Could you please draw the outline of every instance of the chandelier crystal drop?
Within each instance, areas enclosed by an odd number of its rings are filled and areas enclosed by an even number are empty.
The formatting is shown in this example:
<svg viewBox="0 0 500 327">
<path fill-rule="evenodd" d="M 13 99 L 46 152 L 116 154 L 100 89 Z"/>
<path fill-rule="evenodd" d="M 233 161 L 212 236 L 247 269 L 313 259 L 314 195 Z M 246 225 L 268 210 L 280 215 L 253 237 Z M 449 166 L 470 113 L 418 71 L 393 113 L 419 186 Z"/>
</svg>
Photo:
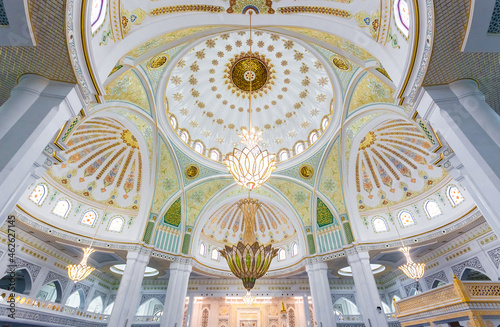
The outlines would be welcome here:
<svg viewBox="0 0 500 327">
<path fill-rule="evenodd" d="M 81 281 L 88 277 L 88 276 L 96 269 L 86 264 L 91 252 L 92 254 L 95 250 L 90 247 L 88 248 L 82 248 L 83 252 L 84 252 L 82 260 L 78 265 L 67 265 L 68 274 L 69 278 L 74 281 L 74 283 Z"/>
<path fill-rule="evenodd" d="M 410 247 L 403 247 L 399 249 L 401 250 L 406 257 L 407 263 L 399 267 L 405 274 L 408 278 L 414 279 L 416 281 L 421 278 L 423 277 L 425 269 L 425 264 L 423 263 L 414 263 L 410 255 Z"/>
<path fill-rule="evenodd" d="M 243 297 L 242 298 L 243 302 L 248 306 L 251 306 L 254 302 L 256 298 L 256 296 L 252 296 L 250 291 L 247 291 L 246 295 Z"/>
<path fill-rule="evenodd" d="M 251 104 L 252 98 L 252 78 L 249 78 L 250 85 L 249 106 L 249 129 L 241 128 L 241 134 L 237 135 L 242 139 L 239 141 L 247 146 L 242 150 L 234 148 L 233 153 L 228 154 L 224 162 L 229 171 L 237 183 L 242 186 L 252 190 L 262 185 L 270 178 L 271 174 L 276 168 L 275 156 L 271 154 L 266 150 L 261 150 L 257 144 L 262 140 L 262 131 L 251 127 L 251 118 L 252 108 Z M 252 11 L 249 11 L 250 17 L 250 50 L 248 60 L 251 64 L 252 58 L 252 36 L 251 19 Z M 249 76 L 254 76 L 254 71 L 248 70 Z"/>
</svg>

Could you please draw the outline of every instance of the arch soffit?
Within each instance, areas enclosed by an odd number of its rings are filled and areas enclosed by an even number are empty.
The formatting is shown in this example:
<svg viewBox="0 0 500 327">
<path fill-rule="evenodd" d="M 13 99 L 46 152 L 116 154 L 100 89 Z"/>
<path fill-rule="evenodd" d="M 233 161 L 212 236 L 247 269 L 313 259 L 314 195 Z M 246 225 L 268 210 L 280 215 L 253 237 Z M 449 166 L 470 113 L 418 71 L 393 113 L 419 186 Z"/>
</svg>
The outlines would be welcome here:
<svg viewBox="0 0 500 327">
<path fill-rule="evenodd" d="M 230 203 L 234 203 L 241 199 L 246 198 L 247 194 L 241 194 L 234 196 L 222 201 L 217 201 L 218 198 L 223 197 L 225 193 L 230 191 L 233 187 L 240 187 L 235 185 L 232 185 L 222 190 L 208 202 L 198 216 L 193 229 L 189 253 L 193 253 L 197 250 L 195 246 L 198 242 L 200 238 L 201 232 L 204 226 L 210 218 L 220 207 Z M 268 197 L 261 194 L 253 194 L 251 197 L 260 201 L 270 203 L 276 207 L 289 217 L 290 221 L 297 232 L 297 234 L 301 244 L 306 244 L 305 226 L 293 207 L 288 200 L 279 194 L 276 195 L 280 201 Z M 268 186 L 261 186 L 270 189 Z M 276 193 L 276 192 L 271 190 L 271 192 Z"/>
</svg>

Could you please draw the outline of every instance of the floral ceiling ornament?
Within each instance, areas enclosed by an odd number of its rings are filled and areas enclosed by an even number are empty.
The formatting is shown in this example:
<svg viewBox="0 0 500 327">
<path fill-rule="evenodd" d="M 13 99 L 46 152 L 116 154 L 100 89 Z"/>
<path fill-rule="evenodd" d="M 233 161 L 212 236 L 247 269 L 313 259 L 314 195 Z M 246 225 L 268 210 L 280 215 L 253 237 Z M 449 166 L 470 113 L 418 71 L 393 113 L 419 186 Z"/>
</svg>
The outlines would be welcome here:
<svg viewBox="0 0 500 327">
<path fill-rule="evenodd" d="M 242 150 L 234 148 L 233 153 L 228 155 L 224 162 L 235 180 L 238 184 L 251 190 L 256 188 L 262 185 L 270 178 L 271 174 L 276 168 L 275 156 L 267 152 L 267 150 L 262 151 L 257 144 L 263 139 L 259 136 L 263 133 L 252 127 L 252 122 L 251 118 L 252 110 L 252 84 L 258 75 L 254 70 L 255 66 L 252 63 L 252 34 L 251 17 L 253 11 L 249 10 L 250 20 L 250 37 L 249 41 L 250 49 L 250 54 L 247 58 L 249 70 L 245 72 L 243 76 L 249 83 L 249 129 L 241 128 L 242 133 L 237 135 L 241 138 L 241 142 L 247 146 Z"/>
<path fill-rule="evenodd" d="M 249 198 L 238 201 L 238 206 L 243 214 L 243 225 L 244 227 L 243 240 L 230 247 L 226 245 L 224 249 L 219 251 L 221 255 L 225 258 L 231 271 L 234 275 L 242 280 L 244 286 L 247 290 L 247 294 L 244 299 L 248 306 L 252 303 L 254 298 L 250 295 L 250 291 L 254 286 L 257 279 L 265 275 L 269 268 L 273 258 L 277 256 L 278 250 L 272 247 L 271 244 L 265 245 L 261 244 L 257 241 L 255 236 L 256 222 L 255 215 L 261 205 L 259 201 Z"/>
</svg>

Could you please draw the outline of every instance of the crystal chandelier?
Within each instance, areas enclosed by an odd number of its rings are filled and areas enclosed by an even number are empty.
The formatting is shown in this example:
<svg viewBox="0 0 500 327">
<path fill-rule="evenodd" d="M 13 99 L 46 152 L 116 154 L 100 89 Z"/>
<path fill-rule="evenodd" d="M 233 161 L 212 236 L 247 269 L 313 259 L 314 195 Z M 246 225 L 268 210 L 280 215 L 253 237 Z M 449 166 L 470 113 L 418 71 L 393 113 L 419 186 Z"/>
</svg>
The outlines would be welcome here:
<svg viewBox="0 0 500 327">
<path fill-rule="evenodd" d="M 243 235 L 243 242 L 239 242 L 231 247 L 226 245 L 224 249 L 219 251 L 221 255 L 225 258 L 231 271 L 234 275 L 242 280 L 244 287 L 248 290 L 247 295 L 242 299 L 247 303 L 253 303 L 254 298 L 251 297 L 250 292 L 254 286 L 257 279 L 263 277 L 268 270 L 273 258 L 277 256 L 278 249 L 273 249 L 271 245 L 263 245 L 256 241 L 255 232 L 255 215 L 260 206 L 259 200 L 249 198 L 238 201 L 238 208 L 243 212 L 243 224 L 244 228 Z"/>
<path fill-rule="evenodd" d="M 68 274 L 69 278 L 74 281 L 74 283 L 81 281 L 88 277 L 88 276 L 96 269 L 86 264 L 91 252 L 92 254 L 95 250 L 90 247 L 88 248 L 82 248 L 83 252 L 84 252 L 82 261 L 77 265 L 67 265 Z"/>
<path fill-rule="evenodd" d="M 89 276 L 96 268 L 87 265 L 87 261 L 90 255 L 95 251 L 92 247 L 94 241 L 97 233 L 101 224 L 99 224 L 93 237 L 90 246 L 87 248 L 82 248 L 83 252 L 83 257 L 81 262 L 77 265 L 73 264 L 67 266 L 68 276 L 75 283 L 83 280 Z M 108 206 L 106 206 L 103 217 L 105 217 Z"/>
<path fill-rule="evenodd" d="M 399 250 L 402 251 L 406 258 L 407 262 L 407 263 L 399 267 L 408 277 L 415 280 L 416 281 L 424 276 L 425 264 L 423 263 L 414 263 L 410 255 L 410 247 L 404 247 L 404 246 Z"/>
<path fill-rule="evenodd" d="M 269 154 L 267 150 L 262 151 L 258 146 L 258 142 L 262 140 L 261 136 L 262 132 L 252 128 L 251 114 L 252 110 L 251 104 L 252 100 L 252 82 L 255 77 L 255 73 L 251 70 L 244 74 L 248 77 L 250 85 L 249 94 L 249 129 L 241 128 L 241 134 L 237 135 L 242 139 L 239 141 L 247 146 L 242 150 L 235 148 L 232 154 L 228 154 L 224 162 L 235 180 L 238 184 L 251 190 L 263 185 L 270 177 L 272 172 L 276 169 L 276 164 L 274 155 Z M 249 11 L 250 19 L 250 50 L 248 59 L 251 64 L 252 56 L 252 29 L 251 20 L 252 10 Z"/>
<path fill-rule="evenodd" d="M 411 247 L 407 247 L 405 246 L 398 229 L 394 220 L 393 221 L 394 225 L 400 239 L 402 246 L 399 250 L 402 251 L 405 256 L 407 262 L 397 268 L 402 270 L 408 278 L 413 279 L 416 281 L 423 277 L 425 269 L 425 263 L 416 263 L 411 259 L 410 251 Z M 389 212 L 389 216 L 391 216 L 391 211 L 387 205 Z M 417 282 L 417 288 L 418 284 Z"/>
</svg>

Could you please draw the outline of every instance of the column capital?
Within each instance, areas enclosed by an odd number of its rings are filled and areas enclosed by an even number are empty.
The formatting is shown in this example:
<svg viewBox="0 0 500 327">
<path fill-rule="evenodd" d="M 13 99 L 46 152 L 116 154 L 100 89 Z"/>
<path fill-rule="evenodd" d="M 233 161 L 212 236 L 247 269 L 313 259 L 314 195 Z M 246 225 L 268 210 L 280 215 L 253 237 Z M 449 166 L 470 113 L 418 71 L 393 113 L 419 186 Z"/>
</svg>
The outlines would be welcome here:
<svg viewBox="0 0 500 327">
<path fill-rule="evenodd" d="M 310 273 L 309 272 L 328 270 L 328 267 L 326 262 L 316 262 L 312 263 L 305 264 L 306 272 Z"/>
</svg>

